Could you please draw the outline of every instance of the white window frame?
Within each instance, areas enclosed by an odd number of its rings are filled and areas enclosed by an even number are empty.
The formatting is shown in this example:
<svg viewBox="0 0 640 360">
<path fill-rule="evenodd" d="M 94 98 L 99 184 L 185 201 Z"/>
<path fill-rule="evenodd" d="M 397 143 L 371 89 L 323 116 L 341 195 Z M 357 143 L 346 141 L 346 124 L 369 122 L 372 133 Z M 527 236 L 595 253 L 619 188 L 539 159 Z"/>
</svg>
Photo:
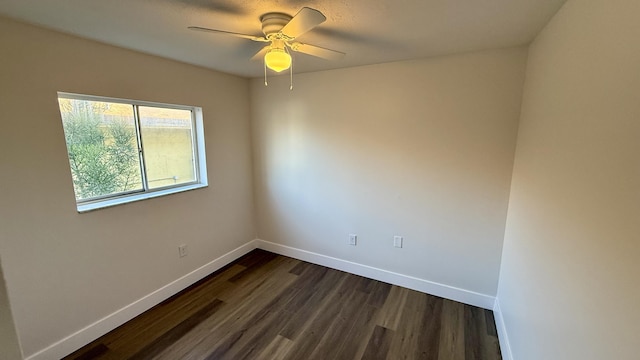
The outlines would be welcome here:
<svg viewBox="0 0 640 360">
<path fill-rule="evenodd" d="M 76 200 L 77 210 L 80 213 L 137 201 L 203 188 L 208 186 L 203 119 L 202 107 L 152 102 L 99 96 L 62 92 L 58 92 L 58 98 L 127 104 L 133 106 L 145 106 L 184 110 L 191 110 L 192 118 L 192 139 L 194 139 L 193 149 L 194 153 L 196 176 L 196 180 L 192 182 L 166 186 L 161 188 L 149 189 L 146 180 L 142 179 L 143 189 L 96 198 L 85 200 Z M 140 132 L 136 129 L 136 135 L 138 138 L 138 146 L 142 148 L 143 144 L 140 140 Z M 140 164 L 143 178 L 146 172 L 143 162 Z M 136 128 L 139 128 L 138 117 L 136 114 L 135 118 Z"/>
</svg>

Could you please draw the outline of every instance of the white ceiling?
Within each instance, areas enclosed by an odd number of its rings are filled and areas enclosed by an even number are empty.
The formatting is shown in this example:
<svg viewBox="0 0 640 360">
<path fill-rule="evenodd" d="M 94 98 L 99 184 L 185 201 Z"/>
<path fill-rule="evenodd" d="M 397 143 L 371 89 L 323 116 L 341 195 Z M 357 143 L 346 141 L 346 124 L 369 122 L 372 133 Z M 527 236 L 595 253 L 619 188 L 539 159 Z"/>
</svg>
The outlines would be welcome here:
<svg viewBox="0 0 640 360">
<path fill-rule="evenodd" d="M 35 24 L 111 44 L 247 77 L 257 77 L 263 74 L 262 62 L 248 59 L 264 45 L 244 39 L 188 30 L 187 26 L 199 26 L 262 36 L 259 18 L 263 13 L 276 11 L 295 15 L 300 8 L 306 6 L 320 10 L 327 18 L 326 22 L 300 37 L 299 41 L 348 53 L 342 60 L 328 61 L 301 54 L 294 54 L 294 72 L 305 72 L 435 56 L 471 51 L 528 44 L 557 11 L 566 0 L 300 0 L 40 0 L 0 0 L 0 14 Z"/>
</svg>

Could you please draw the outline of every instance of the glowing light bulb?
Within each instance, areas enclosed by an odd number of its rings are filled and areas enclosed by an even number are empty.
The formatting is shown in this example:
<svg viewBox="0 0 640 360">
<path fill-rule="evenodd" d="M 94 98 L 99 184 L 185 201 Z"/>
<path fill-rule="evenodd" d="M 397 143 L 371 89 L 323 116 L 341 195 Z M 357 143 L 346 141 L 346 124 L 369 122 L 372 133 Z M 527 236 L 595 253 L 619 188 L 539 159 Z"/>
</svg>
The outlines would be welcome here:
<svg viewBox="0 0 640 360">
<path fill-rule="evenodd" d="M 291 65 L 292 60 L 290 55 L 282 48 L 274 48 L 276 47 L 270 49 L 267 53 L 264 58 L 265 63 L 268 68 L 276 72 L 280 72 L 289 68 Z"/>
</svg>

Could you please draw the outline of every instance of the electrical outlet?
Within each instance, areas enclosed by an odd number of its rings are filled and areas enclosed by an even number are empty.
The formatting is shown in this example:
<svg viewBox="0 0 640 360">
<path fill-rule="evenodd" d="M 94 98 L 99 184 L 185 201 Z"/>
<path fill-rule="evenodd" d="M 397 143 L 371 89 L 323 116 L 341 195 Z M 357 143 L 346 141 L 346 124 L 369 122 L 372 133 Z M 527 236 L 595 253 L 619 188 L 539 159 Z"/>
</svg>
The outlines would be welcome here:
<svg viewBox="0 0 640 360">
<path fill-rule="evenodd" d="M 401 236 L 395 236 L 394 235 L 393 240 L 394 247 L 398 248 L 402 248 L 403 246 L 403 237 Z"/>
<path fill-rule="evenodd" d="M 180 257 L 184 257 L 187 256 L 188 252 L 188 249 L 186 244 L 182 244 L 178 246 L 179 254 Z"/>
<path fill-rule="evenodd" d="M 349 240 L 348 244 L 354 246 L 357 244 L 357 235 L 355 234 L 349 234 Z"/>
</svg>

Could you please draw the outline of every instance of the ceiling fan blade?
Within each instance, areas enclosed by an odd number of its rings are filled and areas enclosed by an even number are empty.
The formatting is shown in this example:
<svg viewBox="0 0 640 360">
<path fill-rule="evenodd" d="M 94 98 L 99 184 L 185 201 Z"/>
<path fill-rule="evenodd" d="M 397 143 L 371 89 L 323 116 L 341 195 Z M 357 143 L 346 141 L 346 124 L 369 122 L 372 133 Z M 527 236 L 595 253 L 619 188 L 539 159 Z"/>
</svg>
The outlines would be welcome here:
<svg viewBox="0 0 640 360">
<path fill-rule="evenodd" d="M 236 37 L 248 39 L 253 41 L 262 42 L 268 42 L 268 40 L 263 37 L 256 36 L 238 33 L 220 30 L 213 29 L 194 26 L 189 26 L 188 29 L 198 31 L 208 32 L 229 35 L 234 36 Z"/>
<path fill-rule="evenodd" d="M 294 38 L 298 37 L 320 24 L 324 22 L 326 18 L 320 11 L 306 7 L 304 7 L 280 30 L 283 34 L 289 37 Z"/>
<path fill-rule="evenodd" d="M 270 46 L 268 45 L 264 47 L 259 51 L 250 59 L 251 61 L 262 60 L 266 54 Z"/>
<path fill-rule="evenodd" d="M 293 43 L 290 48 L 294 51 L 318 57 L 329 60 L 338 60 L 342 58 L 346 55 L 345 53 L 312 45 L 300 43 Z"/>
</svg>

